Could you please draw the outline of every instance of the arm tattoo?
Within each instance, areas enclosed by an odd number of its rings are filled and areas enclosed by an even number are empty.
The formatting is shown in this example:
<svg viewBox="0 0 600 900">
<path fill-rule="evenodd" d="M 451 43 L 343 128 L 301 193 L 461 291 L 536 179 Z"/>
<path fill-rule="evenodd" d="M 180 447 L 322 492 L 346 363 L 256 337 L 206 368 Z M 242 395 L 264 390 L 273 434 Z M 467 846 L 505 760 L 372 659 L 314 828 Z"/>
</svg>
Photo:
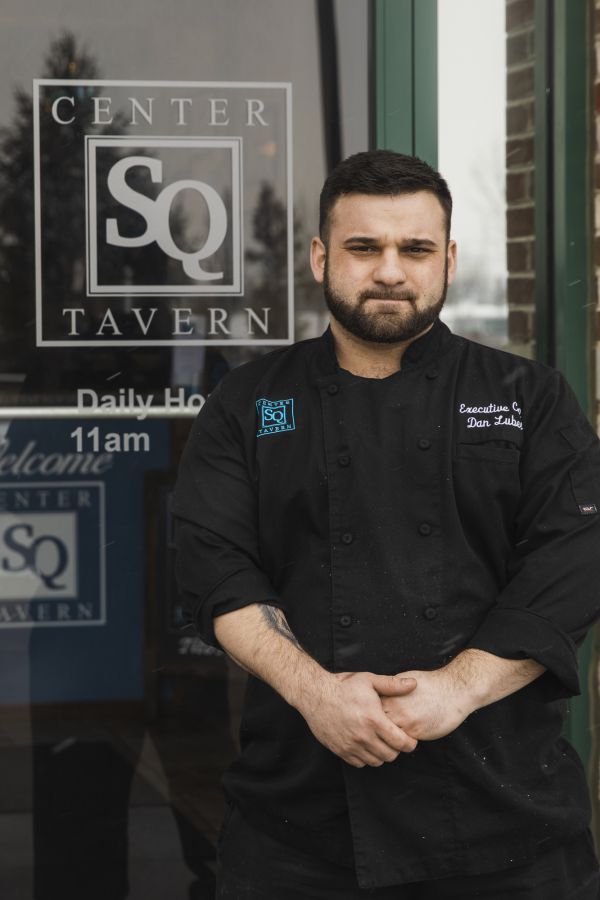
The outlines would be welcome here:
<svg viewBox="0 0 600 900">
<path fill-rule="evenodd" d="M 260 611 L 267 626 L 289 641 L 299 649 L 303 649 L 300 644 L 290 629 L 284 614 L 281 609 L 264 604 L 259 604 Z"/>
</svg>

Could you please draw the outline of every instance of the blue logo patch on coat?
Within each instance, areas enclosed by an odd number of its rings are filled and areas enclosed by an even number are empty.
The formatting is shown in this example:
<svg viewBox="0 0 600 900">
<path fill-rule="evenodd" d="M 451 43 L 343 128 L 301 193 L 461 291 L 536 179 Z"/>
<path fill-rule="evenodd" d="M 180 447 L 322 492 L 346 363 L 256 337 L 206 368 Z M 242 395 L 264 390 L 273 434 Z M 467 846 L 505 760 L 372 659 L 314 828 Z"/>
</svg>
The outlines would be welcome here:
<svg viewBox="0 0 600 900">
<path fill-rule="evenodd" d="M 294 430 L 295 426 L 293 400 L 292 398 L 273 401 L 263 398 L 256 401 L 258 417 L 258 426 L 257 436 L 273 434 L 278 432 Z"/>
</svg>

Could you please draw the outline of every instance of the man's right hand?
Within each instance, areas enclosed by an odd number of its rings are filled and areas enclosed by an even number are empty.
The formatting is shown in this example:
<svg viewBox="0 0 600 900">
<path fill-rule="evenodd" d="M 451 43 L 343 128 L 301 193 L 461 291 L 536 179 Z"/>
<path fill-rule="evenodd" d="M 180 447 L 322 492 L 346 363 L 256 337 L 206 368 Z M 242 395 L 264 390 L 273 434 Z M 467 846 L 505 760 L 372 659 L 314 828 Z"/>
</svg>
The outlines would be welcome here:
<svg viewBox="0 0 600 900">
<path fill-rule="evenodd" d="M 307 696 L 295 704 L 317 740 L 352 766 L 359 768 L 367 765 L 376 767 L 395 760 L 400 752 L 411 752 L 417 746 L 417 742 L 392 722 L 383 709 L 381 696 L 396 696 L 408 694 L 415 689 L 417 681 L 396 676 L 380 675 L 368 672 L 348 672 L 344 673 L 324 673 Z"/>
<path fill-rule="evenodd" d="M 377 766 L 395 760 L 400 752 L 411 752 L 418 743 L 390 719 L 384 711 L 381 698 L 405 695 L 415 689 L 417 680 L 399 675 L 380 675 L 369 672 L 332 673 L 326 670 L 301 647 L 290 628 L 283 611 L 267 604 L 252 604 L 214 618 L 215 634 L 222 647 L 241 666 L 270 685 L 302 715 L 317 740 L 354 767 Z"/>
</svg>

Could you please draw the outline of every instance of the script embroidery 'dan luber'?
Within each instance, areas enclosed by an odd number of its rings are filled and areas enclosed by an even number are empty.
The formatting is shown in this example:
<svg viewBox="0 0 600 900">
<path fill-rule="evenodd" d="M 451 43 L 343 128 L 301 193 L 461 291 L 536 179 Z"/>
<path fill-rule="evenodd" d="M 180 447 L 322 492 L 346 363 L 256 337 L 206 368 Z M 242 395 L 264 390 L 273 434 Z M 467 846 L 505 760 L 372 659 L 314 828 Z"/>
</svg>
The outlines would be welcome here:
<svg viewBox="0 0 600 900">
<path fill-rule="evenodd" d="M 466 418 L 466 428 L 490 428 L 494 426 L 508 426 L 523 430 L 522 411 L 517 402 L 514 401 L 508 404 L 489 403 L 484 405 L 471 405 L 464 403 L 459 403 L 458 412 Z"/>
</svg>

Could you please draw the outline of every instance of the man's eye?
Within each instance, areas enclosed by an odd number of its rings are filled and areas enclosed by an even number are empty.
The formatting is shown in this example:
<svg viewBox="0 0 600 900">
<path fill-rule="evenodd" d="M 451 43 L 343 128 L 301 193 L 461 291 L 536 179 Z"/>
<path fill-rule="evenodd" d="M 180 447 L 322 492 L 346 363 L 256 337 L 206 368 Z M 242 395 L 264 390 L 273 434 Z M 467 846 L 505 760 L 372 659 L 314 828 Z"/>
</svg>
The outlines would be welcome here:
<svg viewBox="0 0 600 900">
<path fill-rule="evenodd" d="M 406 251 L 412 254 L 419 255 L 426 254 L 430 252 L 428 248 L 424 247 L 416 246 L 408 247 L 407 246 Z"/>
<path fill-rule="evenodd" d="M 351 246 L 349 248 L 351 252 L 362 253 L 368 253 L 375 252 L 376 248 L 372 246 L 368 245 L 357 245 Z"/>
</svg>

